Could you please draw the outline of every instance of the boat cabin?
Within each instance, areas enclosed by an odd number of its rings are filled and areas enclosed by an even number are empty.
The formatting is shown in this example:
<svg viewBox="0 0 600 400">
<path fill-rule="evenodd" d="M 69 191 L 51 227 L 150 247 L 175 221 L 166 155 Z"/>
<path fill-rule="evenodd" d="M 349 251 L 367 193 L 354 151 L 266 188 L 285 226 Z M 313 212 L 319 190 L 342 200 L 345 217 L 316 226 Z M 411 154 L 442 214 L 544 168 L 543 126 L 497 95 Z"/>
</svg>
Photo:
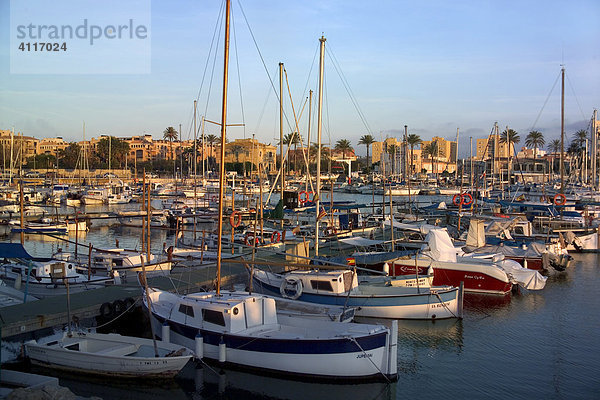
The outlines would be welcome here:
<svg viewBox="0 0 600 400">
<path fill-rule="evenodd" d="M 252 328 L 267 325 L 277 324 L 276 304 L 274 299 L 258 295 L 254 296 L 243 295 L 238 297 L 233 293 L 225 293 L 218 297 L 209 293 L 200 293 L 184 296 L 171 309 L 170 321 L 188 326 L 195 326 L 212 331 L 221 331 L 234 334 Z"/>
</svg>

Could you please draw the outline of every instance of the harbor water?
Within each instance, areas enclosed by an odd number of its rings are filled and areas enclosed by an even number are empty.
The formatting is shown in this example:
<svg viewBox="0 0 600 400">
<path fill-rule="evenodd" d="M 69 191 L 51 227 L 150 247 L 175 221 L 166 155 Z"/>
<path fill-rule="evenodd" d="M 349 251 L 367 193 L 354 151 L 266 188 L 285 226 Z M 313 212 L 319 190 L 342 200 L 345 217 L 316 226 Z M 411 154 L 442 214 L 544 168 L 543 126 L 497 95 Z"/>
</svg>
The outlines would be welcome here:
<svg viewBox="0 0 600 400">
<path fill-rule="evenodd" d="M 316 383 L 309 380 L 290 380 L 210 366 L 188 365 L 176 380 L 166 383 L 120 381 L 115 378 L 98 380 L 64 373 L 58 374 L 61 384 L 80 396 L 96 396 L 107 399 L 208 399 L 223 398 L 234 399 L 399 399 L 444 397 L 478 399 L 594 399 L 600 394 L 600 352 L 597 347 L 600 336 L 600 254 L 574 254 L 574 264 L 564 272 L 551 274 L 543 291 L 522 291 L 504 296 L 466 296 L 464 320 L 428 321 L 399 321 L 398 338 L 398 381 L 393 383 L 345 384 Z M 139 229 L 99 223 L 79 239 L 99 247 L 112 247 L 118 238 L 122 247 L 139 248 Z M 73 245 L 40 235 L 27 235 L 26 249 L 35 255 L 42 256 L 61 248 L 65 251 L 73 251 Z M 173 233 L 155 229 L 152 234 L 153 251 L 161 251 L 163 243 L 173 242 Z M 18 235 L 6 234 L 2 241 L 18 241 Z M 51 374 L 48 369 L 33 371 Z"/>
</svg>

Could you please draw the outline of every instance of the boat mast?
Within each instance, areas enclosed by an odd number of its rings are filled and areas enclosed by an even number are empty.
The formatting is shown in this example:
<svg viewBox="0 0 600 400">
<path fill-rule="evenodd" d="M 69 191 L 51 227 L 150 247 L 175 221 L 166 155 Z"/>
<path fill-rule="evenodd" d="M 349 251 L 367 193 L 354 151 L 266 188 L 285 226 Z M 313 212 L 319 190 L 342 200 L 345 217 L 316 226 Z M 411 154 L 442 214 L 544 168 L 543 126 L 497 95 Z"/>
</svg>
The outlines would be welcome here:
<svg viewBox="0 0 600 400">
<path fill-rule="evenodd" d="M 307 163 L 306 180 L 305 191 L 307 191 L 308 192 L 310 176 L 310 148 L 311 144 L 310 140 L 311 132 L 311 126 L 312 104 L 312 97 L 313 91 L 309 89 L 309 100 L 308 123 L 308 127 L 307 150 L 307 158 L 308 162 Z"/>
<path fill-rule="evenodd" d="M 592 189 L 596 190 L 598 186 L 597 185 L 597 128 L 596 124 L 597 116 L 597 110 L 594 108 L 592 120 L 591 145 L 590 155 L 591 157 L 592 181 Z"/>
<path fill-rule="evenodd" d="M 285 170 L 284 166 L 283 137 L 283 63 L 279 62 L 279 71 L 280 93 L 280 103 L 279 101 L 280 109 L 280 158 L 281 162 L 280 166 L 281 170 L 280 179 L 280 191 L 281 195 L 280 199 L 283 207 L 284 193 L 284 178 Z M 283 223 L 284 221 L 282 217 L 280 226 L 283 231 Z"/>
<path fill-rule="evenodd" d="M 564 195 L 564 84 L 565 70 L 564 65 L 561 69 L 562 82 L 561 85 L 561 128 L 560 161 L 560 193 Z"/>
<path fill-rule="evenodd" d="M 226 0 L 226 10 L 224 50 L 224 67 L 223 80 L 222 103 L 221 133 L 219 185 L 219 191 L 218 224 L 217 231 L 218 235 L 217 246 L 217 270 L 216 295 L 220 297 L 221 271 L 222 239 L 223 217 L 224 193 L 225 181 L 224 183 L 225 173 L 224 161 L 225 155 L 226 133 L 227 92 L 228 76 L 229 44 L 230 10 L 230 0 Z"/>
<path fill-rule="evenodd" d="M 456 146 L 455 165 L 455 181 L 459 180 L 458 179 L 458 151 L 459 131 L 459 127 L 457 127 L 456 136 Z M 462 181 L 462 172 L 461 174 L 461 183 Z"/>
<path fill-rule="evenodd" d="M 196 114 L 197 108 L 197 102 L 198 101 L 194 100 L 194 157 L 194 177 L 193 181 L 194 189 L 194 206 L 193 229 L 193 234 L 194 242 L 196 239 L 196 224 L 197 202 L 197 131 L 196 122 L 197 118 Z M 183 218 L 182 221 L 183 223 Z"/>
<path fill-rule="evenodd" d="M 318 107 L 317 118 L 317 155 L 316 160 L 317 164 L 316 169 L 316 196 L 314 197 L 316 209 L 315 214 L 316 218 L 315 237 L 315 256 L 319 256 L 319 224 L 320 202 L 321 172 L 321 150 L 322 128 L 322 116 L 323 94 L 324 55 L 324 49 L 326 40 L 323 35 L 319 40 L 320 42 L 320 59 L 319 82 Z"/>
</svg>

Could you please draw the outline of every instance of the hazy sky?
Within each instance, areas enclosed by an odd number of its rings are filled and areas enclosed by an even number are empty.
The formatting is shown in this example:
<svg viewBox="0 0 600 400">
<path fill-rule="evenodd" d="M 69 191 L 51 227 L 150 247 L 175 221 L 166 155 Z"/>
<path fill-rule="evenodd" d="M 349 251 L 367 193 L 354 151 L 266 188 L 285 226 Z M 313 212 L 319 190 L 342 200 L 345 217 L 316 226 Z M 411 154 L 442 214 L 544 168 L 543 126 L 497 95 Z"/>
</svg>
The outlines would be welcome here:
<svg viewBox="0 0 600 400">
<path fill-rule="evenodd" d="M 532 127 L 543 132 L 547 142 L 560 135 L 560 80 L 556 83 L 562 63 L 566 69 L 565 123 L 567 135 L 587 126 L 594 108 L 600 106 L 600 0 L 464 1 L 323 1 L 242 1 L 232 0 L 233 18 L 229 86 L 229 124 L 245 123 L 245 128 L 229 127 L 228 138 L 252 137 L 275 144 L 279 136 L 278 98 L 271 85 L 279 90 L 278 63 L 284 62 L 297 116 L 311 89 L 315 91 L 312 108 L 316 109 L 319 36 L 326 36 L 323 142 L 349 139 L 360 155 L 366 148 L 356 145 L 361 135 L 371 133 L 378 139 L 401 135 L 405 126 L 425 140 L 437 135 L 452 140 L 460 128 L 460 156 L 467 155 L 468 136 L 476 138 L 487 136 L 495 121 L 518 131 L 523 139 Z M 151 74 L 95 74 L 31 75 L 9 74 L 9 40 L 10 0 L 0 0 L 0 129 L 13 129 L 38 138 L 61 136 L 68 140 L 82 140 L 82 121 L 86 122 L 86 138 L 103 134 L 124 136 L 148 133 L 159 139 L 167 126 L 182 127 L 182 139 L 190 138 L 193 102 L 199 94 L 198 113 L 213 121 L 220 120 L 223 32 L 218 29 L 216 42 L 212 42 L 222 6 L 222 1 L 151 1 Z M 293 129 L 294 117 L 285 85 L 286 134 Z M 299 120 L 301 135 L 307 137 L 308 105 Z M 207 125 L 208 133 L 218 134 L 218 127 Z M 313 124 L 312 139 L 317 132 Z"/>
</svg>

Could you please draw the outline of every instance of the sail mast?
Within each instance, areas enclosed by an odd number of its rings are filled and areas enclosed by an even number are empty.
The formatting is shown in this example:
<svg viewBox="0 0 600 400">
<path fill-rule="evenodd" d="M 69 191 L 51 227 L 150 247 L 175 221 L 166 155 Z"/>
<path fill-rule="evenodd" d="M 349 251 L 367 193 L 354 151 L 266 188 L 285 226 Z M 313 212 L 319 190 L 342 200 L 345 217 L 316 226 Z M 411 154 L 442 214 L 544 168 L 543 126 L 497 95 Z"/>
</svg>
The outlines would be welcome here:
<svg viewBox="0 0 600 400">
<path fill-rule="evenodd" d="M 217 274 L 216 295 L 220 296 L 221 271 L 222 237 L 223 219 L 223 215 L 225 176 L 224 157 L 225 159 L 226 129 L 227 95 L 228 73 L 229 49 L 230 6 L 230 0 L 226 0 L 226 10 L 224 50 L 224 71 L 223 76 L 222 107 L 221 130 L 220 162 L 219 185 L 219 192 L 218 225 L 217 230 L 218 234 L 217 247 Z"/>
<path fill-rule="evenodd" d="M 316 169 L 316 196 L 314 197 L 316 209 L 315 214 L 316 218 L 315 237 L 315 256 L 319 256 L 319 224 L 320 202 L 321 172 L 321 150 L 322 128 L 322 116 L 323 94 L 324 55 L 325 39 L 323 35 L 319 40 L 320 42 L 320 60 L 319 83 L 318 105 L 317 120 L 317 155 L 316 160 L 317 164 Z"/>
<path fill-rule="evenodd" d="M 564 84 L 565 70 L 564 65 L 561 69 L 562 80 L 561 87 L 561 142 L 560 147 L 561 145 L 560 152 L 560 193 L 564 195 Z"/>
<path fill-rule="evenodd" d="M 280 94 L 280 99 L 279 103 L 280 107 L 279 112 L 280 110 L 280 127 L 280 166 L 281 170 L 280 179 L 280 191 L 281 195 L 280 199 L 283 207 L 284 193 L 284 177 L 285 173 L 284 164 L 284 156 L 283 145 L 284 147 L 283 138 L 283 63 L 279 63 L 279 72 Z M 282 217 L 281 222 L 281 229 L 283 230 L 284 221 Z"/>
</svg>

